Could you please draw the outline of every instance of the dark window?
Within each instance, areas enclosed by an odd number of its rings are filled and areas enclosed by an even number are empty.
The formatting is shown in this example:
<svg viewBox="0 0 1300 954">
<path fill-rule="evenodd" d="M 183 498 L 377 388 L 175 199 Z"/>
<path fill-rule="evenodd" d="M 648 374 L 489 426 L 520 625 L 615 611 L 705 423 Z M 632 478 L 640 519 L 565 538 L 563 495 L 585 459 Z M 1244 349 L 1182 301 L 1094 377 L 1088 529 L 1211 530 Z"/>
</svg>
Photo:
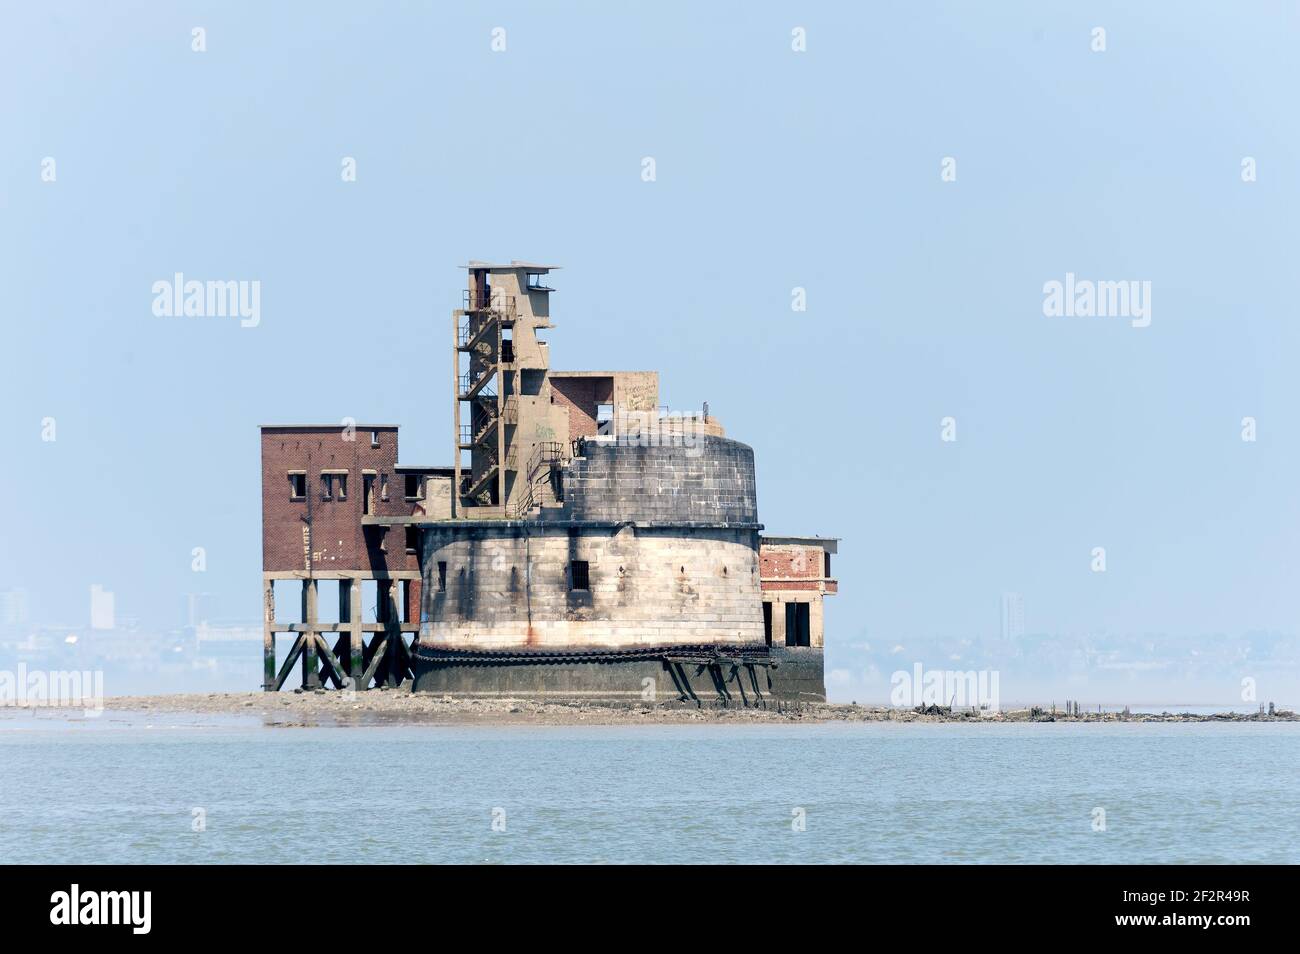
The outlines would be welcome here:
<svg viewBox="0 0 1300 954">
<path fill-rule="evenodd" d="M 306 473 L 289 473 L 290 490 L 291 500 L 301 500 L 305 498 L 306 494 Z"/>
<path fill-rule="evenodd" d="M 545 379 L 545 372 L 540 370 L 524 369 L 521 374 L 521 393 L 527 396 L 535 396 L 540 395 L 542 386 Z"/>
<path fill-rule="evenodd" d="M 373 515 L 374 511 L 374 487 L 376 476 L 372 474 L 363 474 L 363 513 L 366 515 Z"/>
<path fill-rule="evenodd" d="M 589 577 L 589 565 L 588 561 L 575 560 L 571 562 L 571 589 L 576 590 L 590 590 Z"/>
<path fill-rule="evenodd" d="M 786 632 L 786 646 L 795 647 L 805 647 L 810 646 L 809 604 L 805 602 L 785 604 Z"/>
<path fill-rule="evenodd" d="M 446 591 L 447 567 L 447 563 L 444 561 L 438 561 L 438 587 L 440 591 Z"/>
<path fill-rule="evenodd" d="M 763 609 L 763 615 L 764 637 L 766 645 L 771 646 L 772 642 L 772 603 L 766 601 L 762 603 Z"/>
<path fill-rule="evenodd" d="M 321 473 L 321 499 L 326 501 L 336 499 L 341 501 L 346 500 L 346 474 L 334 473 Z"/>
<path fill-rule="evenodd" d="M 423 479 L 421 475 L 417 474 L 404 474 L 405 490 L 405 496 L 407 500 L 419 499 L 422 495 L 422 489 Z"/>
<path fill-rule="evenodd" d="M 824 575 L 828 580 L 831 576 L 831 555 L 829 552 L 825 552 L 824 557 Z"/>
<path fill-rule="evenodd" d="M 380 432 L 376 430 L 371 430 L 371 447 L 376 448 L 380 447 Z"/>
<path fill-rule="evenodd" d="M 408 553 L 412 553 L 416 552 L 419 542 L 419 528 L 412 526 L 408 526 L 405 531 L 406 535 L 406 549 Z"/>
<path fill-rule="evenodd" d="M 384 502 L 389 502 L 389 491 L 387 474 L 380 474 L 380 499 Z"/>
</svg>

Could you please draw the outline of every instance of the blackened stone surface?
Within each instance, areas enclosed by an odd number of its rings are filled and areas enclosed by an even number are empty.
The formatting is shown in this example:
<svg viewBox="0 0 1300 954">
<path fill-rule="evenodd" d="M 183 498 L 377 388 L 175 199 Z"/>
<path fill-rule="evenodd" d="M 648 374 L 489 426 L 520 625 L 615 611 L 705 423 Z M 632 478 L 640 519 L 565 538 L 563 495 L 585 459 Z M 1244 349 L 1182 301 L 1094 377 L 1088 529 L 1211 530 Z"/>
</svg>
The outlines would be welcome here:
<svg viewBox="0 0 1300 954">
<path fill-rule="evenodd" d="M 572 460 L 564 475 L 565 506 L 544 512 L 544 519 L 571 521 L 599 520 L 665 523 L 752 524 L 758 522 L 753 450 L 745 444 L 722 437 L 698 436 L 689 445 L 643 446 L 635 444 L 586 442 L 582 456 Z"/>
<path fill-rule="evenodd" d="M 688 704 L 754 706 L 778 702 L 825 702 L 822 650 L 813 648 L 771 649 L 776 666 L 746 665 L 722 667 L 648 660 L 635 662 L 550 664 L 519 663 L 484 665 L 440 663 L 416 654 L 414 691 L 450 694 L 458 698 L 508 698 L 570 700 L 631 704 L 684 702 Z M 653 697 L 646 699 L 647 686 L 653 690 Z"/>
</svg>

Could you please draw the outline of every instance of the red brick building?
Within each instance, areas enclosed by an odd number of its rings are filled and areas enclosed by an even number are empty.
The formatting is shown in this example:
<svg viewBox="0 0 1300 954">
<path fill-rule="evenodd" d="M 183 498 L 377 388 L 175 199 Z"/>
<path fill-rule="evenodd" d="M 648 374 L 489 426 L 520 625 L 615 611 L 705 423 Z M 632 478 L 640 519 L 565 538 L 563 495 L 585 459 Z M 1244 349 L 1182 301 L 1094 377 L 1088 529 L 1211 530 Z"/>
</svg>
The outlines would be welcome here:
<svg viewBox="0 0 1300 954">
<path fill-rule="evenodd" d="M 366 688 L 372 679 L 394 685 L 409 674 L 409 643 L 418 632 L 420 619 L 420 574 L 416 530 L 379 524 L 381 517 L 450 516 L 451 468 L 401 466 L 398 462 L 398 427 L 391 425 L 330 425 L 268 425 L 261 427 L 264 619 L 264 688 L 275 689 L 284 683 L 295 662 L 301 662 L 304 686 L 315 687 L 321 679 L 342 689 L 354 675 L 357 688 Z M 295 581 L 301 592 L 296 615 L 276 606 L 276 581 Z M 275 635 L 292 634 L 294 644 L 277 672 Z M 338 615 L 321 611 L 321 588 L 337 592 Z"/>
</svg>

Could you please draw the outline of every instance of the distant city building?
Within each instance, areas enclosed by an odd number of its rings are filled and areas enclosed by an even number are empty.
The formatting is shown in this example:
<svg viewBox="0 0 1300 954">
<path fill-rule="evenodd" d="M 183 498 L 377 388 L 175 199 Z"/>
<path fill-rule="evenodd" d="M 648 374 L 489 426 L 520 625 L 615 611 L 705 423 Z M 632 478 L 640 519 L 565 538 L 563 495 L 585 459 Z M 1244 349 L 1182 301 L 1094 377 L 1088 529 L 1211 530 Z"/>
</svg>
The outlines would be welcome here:
<svg viewBox="0 0 1300 954">
<path fill-rule="evenodd" d="M 207 618 L 203 605 L 209 594 L 205 593 L 187 593 L 186 598 L 186 625 L 191 628 L 197 626 Z"/>
<path fill-rule="evenodd" d="M 90 589 L 91 603 L 91 628 L 97 630 L 111 630 L 115 628 L 115 600 L 113 592 L 105 590 L 101 584 L 92 584 Z"/>
<path fill-rule="evenodd" d="M 0 593 L 0 625 L 13 626 L 26 624 L 28 620 L 28 595 L 25 589 L 10 589 Z"/>
<path fill-rule="evenodd" d="M 1024 603 L 1022 595 L 1018 593 L 1003 593 L 1001 601 L 1001 636 L 1003 640 L 1010 640 L 1023 636 L 1025 631 L 1024 612 Z"/>
</svg>

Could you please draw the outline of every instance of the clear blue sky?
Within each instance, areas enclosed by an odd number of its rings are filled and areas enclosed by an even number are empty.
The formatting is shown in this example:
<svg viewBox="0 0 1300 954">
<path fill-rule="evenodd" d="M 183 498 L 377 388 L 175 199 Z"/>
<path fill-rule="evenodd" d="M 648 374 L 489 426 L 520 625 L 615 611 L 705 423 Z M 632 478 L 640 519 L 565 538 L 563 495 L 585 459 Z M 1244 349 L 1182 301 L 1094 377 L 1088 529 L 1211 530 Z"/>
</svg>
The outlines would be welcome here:
<svg viewBox="0 0 1300 954">
<path fill-rule="evenodd" d="M 118 613 L 161 628 L 181 623 L 186 591 L 210 592 L 215 617 L 260 618 L 258 423 L 343 419 L 400 423 L 403 460 L 438 464 L 451 459 L 449 320 L 469 257 L 557 262 L 553 363 L 564 368 L 659 369 L 664 403 L 689 410 L 703 402 L 758 455 L 760 516 L 771 531 L 843 537 L 829 619 L 832 664 L 852 664 L 852 641 L 995 633 L 1001 592 L 1024 593 L 1029 632 L 1294 633 L 1300 604 L 1300 388 L 1297 384 L 1298 17 L 1296 4 L 967 4 L 551 4 L 59 3 L 5 3 L 0 37 L 0 371 L 4 459 L 0 472 L 0 585 L 27 588 L 34 621 L 85 623 L 92 581 L 116 591 Z M 153 316 L 151 284 L 178 271 L 194 278 L 261 280 L 261 325 Z M 1152 323 L 1044 317 L 1042 285 L 1065 276 L 1152 282 Z M 192 547 L 206 547 L 209 571 L 198 581 L 190 569 Z M 1107 573 L 1090 572 L 1092 547 L 1107 548 Z M 357 158 L 357 182 L 340 181 L 342 157 Z M 940 181 L 942 157 L 957 158 L 957 182 Z M 957 418 L 957 442 L 940 441 L 942 417 Z M 1258 419 L 1258 441 L 1239 439 L 1245 415 Z M 807 53 L 791 52 L 793 27 L 807 28 Z M 1240 181 L 1244 156 L 1257 159 L 1258 182 Z M 1090 51 L 1092 27 L 1107 29 L 1107 51 Z M 790 310 L 793 287 L 807 288 L 808 311 Z M 206 28 L 207 52 L 190 50 L 194 26 Z M 641 181 L 644 156 L 656 158 L 657 182 Z M 57 182 L 41 182 L 43 158 L 56 159 Z M 40 440 L 44 417 L 57 419 L 57 441 Z M 489 49 L 496 26 L 506 28 L 506 52 Z"/>
</svg>

